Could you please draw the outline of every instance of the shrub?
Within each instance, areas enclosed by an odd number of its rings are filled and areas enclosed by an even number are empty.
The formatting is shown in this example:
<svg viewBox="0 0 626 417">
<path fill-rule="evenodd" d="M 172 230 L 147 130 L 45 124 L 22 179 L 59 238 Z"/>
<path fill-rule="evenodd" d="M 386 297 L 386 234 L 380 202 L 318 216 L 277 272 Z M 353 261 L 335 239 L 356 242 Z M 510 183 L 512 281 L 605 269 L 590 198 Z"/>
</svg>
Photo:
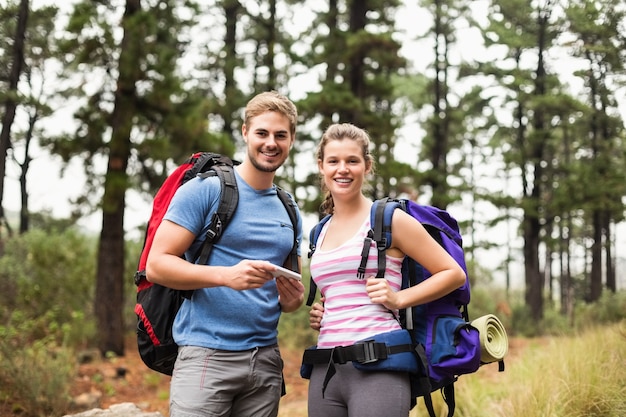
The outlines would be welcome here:
<svg viewBox="0 0 626 417">
<path fill-rule="evenodd" d="M 45 416 L 62 415 L 69 403 L 69 388 L 76 368 L 75 347 L 88 345 L 96 333 L 92 312 L 95 278 L 95 242 L 70 228 L 58 233 L 54 228 L 50 231 L 34 230 L 4 241 L 4 254 L 0 259 L 0 398 L 11 402 L 15 410 L 26 416 Z"/>
<path fill-rule="evenodd" d="M 11 403 L 14 410 L 20 410 L 20 415 L 33 417 L 63 415 L 68 408 L 71 401 L 69 389 L 76 370 L 73 350 L 59 347 L 50 337 L 34 341 L 31 345 L 16 344 L 16 337 L 6 338 L 6 328 L 0 328 L 0 397 L 6 397 Z"/>
<path fill-rule="evenodd" d="M 0 260 L 0 306 L 0 319 L 6 320 L 12 312 L 22 311 L 25 319 L 41 317 L 52 311 L 60 323 L 71 322 L 75 312 L 90 312 L 93 304 L 93 296 L 95 284 L 95 242 L 86 238 L 73 229 L 69 229 L 60 233 L 48 233 L 41 230 L 33 230 L 25 234 L 10 239 L 5 242 L 5 251 Z"/>
<path fill-rule="evenodd" d="M 125 301 L 124 308 L 124 327 L 129 332 L 135 332 L 137 324 L 137 318 L 134 312 L 134 308 L 136 303 L 136 296 L 137 288 L 134 282 L 134 275 L 136 271 L 139 258 L 143 242 L 135 241 L 127 241 L 125 247 L 125 255 L 126 261 L 125 265 L 124 286 Z"/>
<path fill-rule="evenodd" d="M 575 311 L 576 322 L 579 328 L 587 328 L 595 326 L 599 324 L 606 324 L 618 322 L 626 317 L 626 292 L 613 293 L 606 290 L 598 301 L 592 304 L 579 302 Z"/>
</svg>

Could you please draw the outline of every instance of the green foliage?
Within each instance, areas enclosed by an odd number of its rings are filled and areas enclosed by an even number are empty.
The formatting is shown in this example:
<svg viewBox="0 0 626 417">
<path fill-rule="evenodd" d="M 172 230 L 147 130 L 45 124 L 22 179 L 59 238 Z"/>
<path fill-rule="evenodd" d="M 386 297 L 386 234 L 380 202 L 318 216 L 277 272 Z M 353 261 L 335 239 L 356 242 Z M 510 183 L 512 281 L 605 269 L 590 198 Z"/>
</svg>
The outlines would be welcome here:
<svg viewBox="0 0 626 417">
<path fill-rule="evenodd" d="M 52 227 L 47 231 L 36 229 L 4 241 L 4 253 L 0 260 L 0 398 L 9 401 L 26 416 L 50 416 L 61 415 L 69 405 L 69 387 L 75 372 L 75 348 L 86 345 L 95 337 L 95 327 L 92 315 L 95 256 L 94 240 L 86 237 L 73 228 L 57 231 Z"/>
<path fill-rule="evenodd" d="M 578 327 L 582 329 L 600 325 L 618 322 L 626 318 L 626 292 L 613 293 L 605 290 L 600 299 L 593 303 L 579 303 L 576 309 L 575 316 Z"/>
<path fill-rule="evenodd" d="M 0 316 L 3 324 L 10 318 L 23 317 L 25 321 L 52 316 L 59 324 L 70 323 L 76 319 L 77 312 L 81 313 L 90 312 L 92 307 L 95 263 L 95 243 L 71 228 L 61 232 L 47 232 L 37 229 L 5 241 L 5 253 L 0 259 Z"/>
<path fill-rule="evenodd" d="M 279 340 L 281 345 L 291 349 L 296 349 L 303 350 L 305 348 L 316 344 L 318 333 L 309 327 L 309 307 L 304 305 L 296 311 L 291 313 L 282 313 L 278 328 L 279 332 Z"/>
<path fill-rule="evenodd" d="M 571 316 L 564 315 L 557 306 L 545 310 L 543 319 L 539 322 L 533 319 L 529 308 L 523 304 L 523 297 L 517 296 L 518 300 L 512 303 L 512 314 L 510 326 L 506 326 L 508 331 L 513 334 L 529 337 L 552 335 L 563 335 L 570 336 L 580 331 L 602 325 L 610 325 L 626 319 L 626 292 L 612 293 L 606 290 L 603 295 L 597 302 L 587 303 L 580 301 L 575 305 L 574 312 Z"/>
<path fill-rule="evenodd" d="M 493 289 L 489 290 L 479 287 L 472 287 L 471 300 L 468 309 L 470 321 L 489 314 L 495 314 L 509 333 L 513 333 L 511 316 L 508 314 L 509 302 L 506 293 L 501 289 Z"/>
<path fill-rule="evenodd" d="M 16 339 L 8 339 L 2 334 L 0 342 L 0 398 L 10 400 L 14 409 L 21 411 L 20 415 L 27 417 L 54 416 L 63 415 L 70 405 L 71 400 L 69 388 L 75 373 L 75 361 L 72 349 L 62 348 L 51 337 L 47 337 L 37 340 L 30 345 L 26 344 L 16 345 L 10 342 Z"/>
</svg>

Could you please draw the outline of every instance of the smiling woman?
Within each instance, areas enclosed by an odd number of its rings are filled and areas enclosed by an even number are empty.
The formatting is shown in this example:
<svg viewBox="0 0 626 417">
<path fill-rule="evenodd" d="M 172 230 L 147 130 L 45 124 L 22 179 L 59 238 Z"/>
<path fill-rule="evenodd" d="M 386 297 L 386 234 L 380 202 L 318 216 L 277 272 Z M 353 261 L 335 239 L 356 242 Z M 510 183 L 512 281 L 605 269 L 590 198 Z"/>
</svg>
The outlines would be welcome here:
<svg viewBox="0 0 626 417">
<path fill-rule="evenodd" d="M 372 229 L 381 230 L 369 220 L 373 203 L 364 193 L 365 177 L 373 170 L 373 158 L 369 151 L 370 137 L 363 129 L 349 123 L 331 124 L 323 134 L 318 147 L 317 156 L 322 188 L 326 194 L 321 210 L 327 215 L 319 226 L 319 234 L 310 258 L 311 288 L 318 285 L 323 295 L 323 303 L 314 303 L 310 312 L 310 324 L 319 334 L 315 351 L 306 350 L 303 359 L 303 377 L 310 378 L 308 406 L 309 416 L 318 417 L 353 415 L 407 417 L 411 403 L 411 385 L 409 374 L 418 370 L 415 358 L 410 352 L 391 366 L 365 372 L 357 365 L 362 362 L 354 356 L 338 357 L 333 353 L 337 348 L 358 350 L 363 348 L 363 341 L 389 342 L 387 349 L 400 345 L 410 345 L 410 334 L 399 326 L 399 310 L 424 304 L 449 294 L 466 282 L 466 275 L 459 263 L 446 252 L 425 229 L 419 221 L 402 210 L 395 210 L 391 222 L 391 229 L 403 231 L 396 235 L 384 254 L 372 249 L 378 247 L 373 238 Z M 433 275 L 411 287 L 402 287 L 402 260 L 406 256 L 413 258 Z M 379 386 L 393 386 L 394 390 L 381 392 Z M 388 355 L 390 361 L 397 361 L 393 356 L 396 352 Z M 478 368 L 478 356 L 474 364 Z"/>
</svg>

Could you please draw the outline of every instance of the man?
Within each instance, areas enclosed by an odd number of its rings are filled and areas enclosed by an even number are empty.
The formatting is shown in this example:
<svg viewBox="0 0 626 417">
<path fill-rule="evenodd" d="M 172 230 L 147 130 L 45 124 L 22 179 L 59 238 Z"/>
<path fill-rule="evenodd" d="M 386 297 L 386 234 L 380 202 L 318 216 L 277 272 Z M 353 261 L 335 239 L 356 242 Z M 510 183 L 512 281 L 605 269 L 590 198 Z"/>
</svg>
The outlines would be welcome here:
<svg viewBox="0 0 626 417">
<path fill-rule="evenodd" d="M 282 389 L 282 361 L 277 344 L 277 327 L 280 313 L 296 311 L 303 302 L 304 285 L 299 281 L 281 276 L 273 279 L 277 265 L 284 265 L 293 246 L 294 232 L 288 213 L 277 195 L 274 179 L 276 170 L 284 163 L 295 140 L 297 112 L 295 105 L 287 98 L 275 92 L 266 92 L 253 97 L 246 106 L 242 133 L 247 152 L 241 164 L 235 167 L 239 196 L 237 209 L 221 238 L 214 246 L 208 265 L 191 264 L 180 257 L 185 253 L 194 254 L 208 228 L 211 217 L 219 202 L 220 185 L 217 177 L 196 178 L 184 184 L 177 192 L 162 223 L 157 230 L 147 263 L 147 279 L 170 288 L 194 291 L 191 299 L 185 300 L 175 320 L 173 331 L 179 349 L 170 388 L 170 417 L 191 416 L 276 416 Z M 297 236 L 300 243 L 302 235 L 302 221 L 298 212 Z"/>
</svg>

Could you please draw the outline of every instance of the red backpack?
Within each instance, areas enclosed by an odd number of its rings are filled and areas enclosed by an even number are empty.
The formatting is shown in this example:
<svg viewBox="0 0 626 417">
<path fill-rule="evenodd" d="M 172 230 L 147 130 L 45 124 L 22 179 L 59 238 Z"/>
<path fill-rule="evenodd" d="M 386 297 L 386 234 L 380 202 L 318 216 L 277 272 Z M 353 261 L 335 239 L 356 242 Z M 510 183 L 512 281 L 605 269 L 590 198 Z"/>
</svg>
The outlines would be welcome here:
<svg viewBox="0 0 626 417">
<path fill-rule="evenodd" d="M 163 218 L 176 191 L 182 184 L 199 175 L 205 177 L 216 175 L 219 177 L 222 191 L 218 208 L 214 214 L 203 244 L 189 262 L 207 263 L 213 246 L 220 238 L 224 230 L 234 213 L 238 203 L 238 191 L 233 166 L 240 163 L 220 154 L 208 152 L 198 152 L 193 155 L 168 176 L 154 197 L 151 216 L 147 224 L 144 243 L 134 278 L 137 289 L 137 302 L 134 310 L 137 316 L 137 339 L 140 356 L 147 367 L 164 374 L 171 376 L 179 347 L 173 339 L 172 326 L 177 313 L 185 298 L 190 298 L 192 292 L 173 289 L 149 282 L 146 278 L 146 261 L 157 229 Z M 277 187 L 279 197 L 285 206 L 294 227 L 294 243 L 289 257 L 292 270 L 297 271 L 297 217 L 294 200 L 283 190 Z"/>
</svg>

